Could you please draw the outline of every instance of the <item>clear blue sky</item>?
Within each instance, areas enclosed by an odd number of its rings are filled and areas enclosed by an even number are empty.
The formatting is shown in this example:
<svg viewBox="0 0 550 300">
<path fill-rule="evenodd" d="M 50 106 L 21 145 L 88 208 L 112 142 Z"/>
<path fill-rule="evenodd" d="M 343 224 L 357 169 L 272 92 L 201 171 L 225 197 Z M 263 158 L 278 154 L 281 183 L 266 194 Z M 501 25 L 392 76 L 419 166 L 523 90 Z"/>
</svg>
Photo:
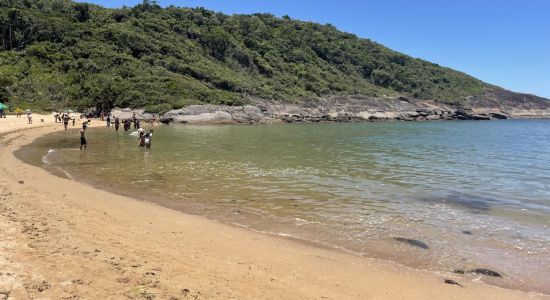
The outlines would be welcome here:
<svg viewBox="0 0 550 300">
<path fill-rule="evenodd" d="M 159 0 L 162 6 L 174 5 L 188 7 L 203 7 L 228 14 L 266 12 L 279 16 L 286 15 L 296 19 L 332 24 L 341 30 L 371 39 L 395 50 L 465 72 L 484 81 L 515 91 L 531 93 L 550 98 L 550 0 L 362 0 L 164 0 Z M 132 6 L 143 1 L 139 0 L 89 0 L 84 1 L 110 7 Z"/>
</svg>

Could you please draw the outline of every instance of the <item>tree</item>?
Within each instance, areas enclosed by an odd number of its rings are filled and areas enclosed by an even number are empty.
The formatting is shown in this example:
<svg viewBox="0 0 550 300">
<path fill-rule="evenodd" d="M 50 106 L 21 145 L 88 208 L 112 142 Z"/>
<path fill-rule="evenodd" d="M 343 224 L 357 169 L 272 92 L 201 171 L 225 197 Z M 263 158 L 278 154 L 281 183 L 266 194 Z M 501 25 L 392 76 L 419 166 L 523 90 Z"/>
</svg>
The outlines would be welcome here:
<svg viewBox="0 0 550 300">
<path fill-rule="evenodd" d="M 212 56 L 219 60 L 224 60 L 226 53 L 231 47 L 231 36 L 227 33 L 226 33 L 224 29 L 219 27 L 215 27 L 211 30 L 201 38 L 203 43 L 208 47 Z"/>
<path fill-rule="evenodd" d="M 204 9 L 179 8 L 175 7 L 161 8 L 157 1 L 147 0 L 131 8 L 111 9 L 68 0 L 0 0 L 0 96 L 15 101 L 33 100 L 33 105 L 45 107 L 65 106 L 69 103 L 81 106 L 121 106 L 144 107 L 158 111 L 173 107 L 180 107 L 186 103 L 219 103 L 235 105 L 252 98 L 294 102 L 305 99 L 318 99 L 325 96 L 362 94 L 370 96 L 400 94 L 426 99 L 445 99 L 449 101 L 459 101 L 467 96 L 482 93 L 488 85 L 467 75 L 398 53 L 372 41 L 339 31 L 333 26 L 276 17 L 269 14 L 239 15 L 225 15 Z"/>
<path fill-rule="evenodd" d="M 90 18 L 90 12 L 89 5 L 87 4 L 76 4 L 75 7 L 75 11 L 77 12 L 76 19 L 80 22 L 85 22 L 89 20 Z"/>
</svg>

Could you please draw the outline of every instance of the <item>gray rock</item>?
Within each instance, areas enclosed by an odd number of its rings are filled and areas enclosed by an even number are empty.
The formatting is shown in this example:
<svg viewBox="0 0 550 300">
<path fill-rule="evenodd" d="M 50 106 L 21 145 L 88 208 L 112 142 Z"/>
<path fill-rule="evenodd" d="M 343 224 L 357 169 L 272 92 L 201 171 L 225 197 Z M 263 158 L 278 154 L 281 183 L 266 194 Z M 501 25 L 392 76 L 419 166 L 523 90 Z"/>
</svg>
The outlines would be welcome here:
<svg viewBox="0 0 550 300">
<path fill-rule="evenodd" d="M 444 282 L 444 283 L 452 285 L 456 285 L 462 287 L 463 287 L 462 285 L 453 280 L 449 279 L 445 279 Z"/>
<path fill-rule="evenodd" d="M 484 94 L 466 97 L 461 104 L 446 104 L 430 100 L 421 100 L 402 96 L 392 97 L 372 97 L 356 95 L 352 96 L 337 96 L 315 100 L 305 100 L 298 103 L 278 102 L 259 99 L 249 99 L 253 105 L 245 106 L 193 105 L 184 108 L 170 111 L 163 115 L 160 119 L 162 123 L 205 123 L 232 124 L 243 123 L 247 124 L 281 122 L 293 123 L 312 122 L 347 122 L 393 120 L 413 121 L 434 120 L 483 120 L 517 118 L 550 118 L 550 101 L 536 96 L 515 93 L 495 88 L 491 90 L 487 90 Z M 114 109 L 112 115 L 118 115 L 122 118 L 131 117 L 132 110 L 126 109 Z M 138 117 L 147 120 L 151 118 L 151 114 L 147 114 L 142 110 L 136 110 Z"/>
<path fill-rule="evenodd" d="M 429 246 L 425 243 L 421 241 L 413 239 L 399 237 L 395 237 L 394 240 L 408 244 L 412 246 L 418 247 L 424 249 L 429 249 Z"/>
<path fill-rule="evenodd" d="M 119 108 L 115 108 L 111 110 L 111 114 L 113 117 L 117 117 L 122 120 L 127 119 L 131 119 L 133 116 L 134 111 L 136 114 L 136 118 L 140 119 L 141 120 L 150 121 L 152 118 L 153 114 L 151 113 L 147 113 L 142 109 L 135 109 L 135 110 L 128 108 L 121 109 Z"/>
<path fill-rule="evenodd" d="M 493 277 L 503 277 L 501 274 L 495 271 L 483 268 L 479 268 L 471 270 L 468 271 L 469 273 L 480 274 Z"/>
<path fill-rule="evenodd" d="M 264 114 L 260 108 L 253 106 L 228 106 L 206 105 L 193 105 L 181 109 L 169 111 L 160 118 L 160 121 L 164 123 L 194 123 L 198 124 L 205 123 L 217 123 L 221 124 L 228 123 L 264 123 L 270 121 L 270 118 Z"/>
</svg>

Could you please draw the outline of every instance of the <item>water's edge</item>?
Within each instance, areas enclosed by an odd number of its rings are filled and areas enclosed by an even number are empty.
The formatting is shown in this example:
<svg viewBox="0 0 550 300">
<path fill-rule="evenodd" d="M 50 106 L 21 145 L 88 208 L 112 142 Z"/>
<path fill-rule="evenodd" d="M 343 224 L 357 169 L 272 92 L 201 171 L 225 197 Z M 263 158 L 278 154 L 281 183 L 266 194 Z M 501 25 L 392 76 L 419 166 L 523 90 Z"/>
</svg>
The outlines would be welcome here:
<svg viewBox="0 0 550 300">
<path fill-rule="evenodd" d="M 282 232 L 270 231 L 255 228 L 244 223 L 239 223 L 221 216 L 217 217 L 211 214 L 201 213 L 200 209 L 195 208 L 192 206 L 185 207 L 153 196 L 149 196 L 141 193 L 133 193 L 109 184 L 108 181 L 102 181 L 100 177 L 95 179 L 90 178 L 74 176 L 67 170 L 60 167 L 48 167 L 44 161 L 29 160 L 25 156 L 23 147 L 14 154 L 16 157 L 26 163 L 43 168 L 54 175 L 62 178 L 74 180 L 92 187 L 96 189 L 103 190 L 161 206 L 176 210 L 187 214 L 196 215 L 229 225 L 236 226 L 250 230 L 283 238 L 288 238 L 300 242 L 319 247 L 332 249 L 345 252 L 353 255 L 357 255 L 369 258 L 381 259 L 390 262 L 412 267 L 394 259 L 387 258 L 382 255 L 375 255 L 363 253 L 335 245 L 325 243 L 319 240 L 303 238 Z M 491 284 L 502 287 L 530 291 L 530 289 L 515 285 L 508 282 L 500 282 L 492 280 L 485 280 L 481 278 Z M 419 265 L 412 268 L 433 271 L 437 273 L 445 272 L 449 273 L 451 270 L 435 270 L 428 268 L 423 268 Z M 478 277 L 471 276 L 464 279 L 474 280 Z M 27 146 L 32 146 L 33 143 Z M 240 212 L 235 213 L 240 215 Z"/>
</svg>

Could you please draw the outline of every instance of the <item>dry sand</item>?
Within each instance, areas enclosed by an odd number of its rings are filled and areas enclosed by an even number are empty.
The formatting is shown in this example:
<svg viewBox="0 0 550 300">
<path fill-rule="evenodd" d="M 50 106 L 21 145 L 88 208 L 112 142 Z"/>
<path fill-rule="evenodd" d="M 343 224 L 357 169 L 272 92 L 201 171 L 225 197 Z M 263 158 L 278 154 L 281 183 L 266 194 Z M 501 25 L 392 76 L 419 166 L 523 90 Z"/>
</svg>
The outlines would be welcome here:
<svg viewBox="0 0 550 300">
<path fill-rule="evenodd" d="M 60 124 L 53 124 L 52 116 L 45 116 L 46 123 L 39 122 L 40 117 L 35 115 L 35 128 L 29 129 L 25 118 L 0 119 L 0 132 L 7 132 L 0 140 L 0 299 L 283 299 L 506 299 L 549 298 L 538 295 L 494 287 L 478 281 L 469 281 L 457 275 L 434 273 L 406 268 L 390 262 L 368 259 L 283 238 L 262 234 L 164 208 L 159 206 L 95 189 L 77 182 L 56 177 L 42 169 L 22 163 L 12 155 L 19 147 L 46 133 L 63 129 Z M 443 283 L 446 278 L 459 282 L 463 287 Z"/>
</svg>

